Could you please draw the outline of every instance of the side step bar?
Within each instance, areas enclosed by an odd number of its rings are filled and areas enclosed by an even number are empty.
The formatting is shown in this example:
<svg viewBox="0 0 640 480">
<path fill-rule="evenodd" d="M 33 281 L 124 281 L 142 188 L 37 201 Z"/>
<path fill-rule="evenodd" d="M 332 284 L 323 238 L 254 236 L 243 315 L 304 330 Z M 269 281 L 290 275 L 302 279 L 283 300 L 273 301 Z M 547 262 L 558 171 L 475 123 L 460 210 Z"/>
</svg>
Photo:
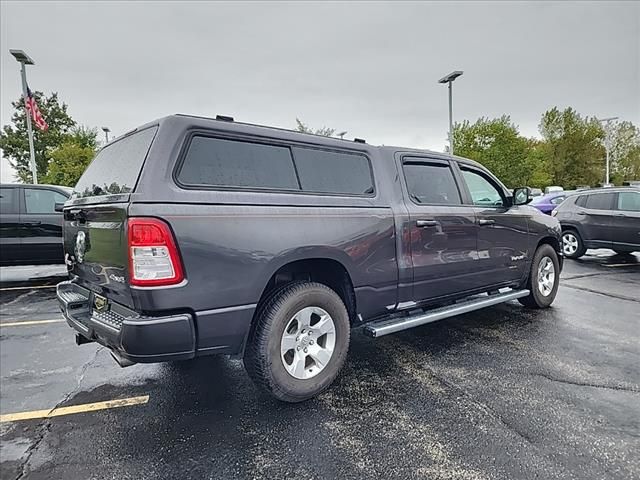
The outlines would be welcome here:
<svg viewBox="0 0 640 480">
<path fill-rule="evenodd" d="M 365 335 L 375 338 L 422 325 L 487 307 L 528 296 L 530 291 L 525 289 L 523 290 L 514 290 L 503 293 L 497 293 L 486 296 L 479 297 L 451 305 L 430 310 L 413 315 L 379 321 L 368 325 L 364 327 L 364 331 Z"/>
</svg>

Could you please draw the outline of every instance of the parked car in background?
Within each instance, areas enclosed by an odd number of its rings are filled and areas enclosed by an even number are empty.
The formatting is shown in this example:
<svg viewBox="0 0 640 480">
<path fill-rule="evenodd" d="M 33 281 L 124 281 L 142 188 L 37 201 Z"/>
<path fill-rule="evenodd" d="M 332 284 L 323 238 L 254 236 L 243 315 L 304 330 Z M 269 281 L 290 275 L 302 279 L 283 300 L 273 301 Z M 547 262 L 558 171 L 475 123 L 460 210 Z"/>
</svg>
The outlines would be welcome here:
<svg viewBox="0 0 640 480">
<path fill-rule="evenodd" d="M 64 209 L 64 240 L 72 280 L 58 284 L 58 300 L 78 343 L 97 342 L 108 347 L 119 364 L 181 360 L 213 354 L 230 354 L 242 357 L 247 371 L 256 384 L 280 400 L 298 403 L 328 389 L 345 361 L 352 326 L 364 324 L 364 334 L 377 337 L 513 299 L 533 308 L 547 308 L 556 296 L 562 264 L 560 223 L 528 207 L 528 188 L 509 191 L 486 168 L 473 161 L 429 151 L 367 145 L 363 140 L 349 141 L 235 122 L 229 116 L 213 119 L 176 114 L 145 125 L 103 147 L 84 173 Z"/>
<path fill-rule="evenodd" d="M 582 191 L 570 196 L 553 211 L 552 215 L 560 221 L 562 228 L 563 252 L 566 258 L 577 258 L 583 255 L 588 248 L 608 248 L 620 253 L 640 251 L 640 189 L 633 187 L 613 187 L 604 189 Z"/>
<path fill-rule="evenodd" d="M 538 197 L 534 198 L 529 204 L 542 212 L 546 214 L 550 215 L 552 211 L 566 199 L 573 191 L 563 191 L 561 192 L 555 192 L 551 193 Z"/>
<path fill-rule="evenodd" d="M 560 192 L 564 191 L 564 188 L 561 186 L 549 186 L 544 188 L 544 194 L 547 194 L 556 192 Z"/>
<path fill-rule="evenodd" d="M 62 244 L 62 213 L 55 211 L 55 203 L 65 203 L 72 192 L 71 188 L 53 185 L 37 185 L 4 184 L 0 186 L 0 265 L 28 265 L 64 263 L 64 258 Z"/>
<path fill-rule="evenodd" d="M 530 188 L 530 197 L 533 198 L 538 197 L 543 195 L 543 193 L 542 189 L 538 188 Z"/>
</svg>

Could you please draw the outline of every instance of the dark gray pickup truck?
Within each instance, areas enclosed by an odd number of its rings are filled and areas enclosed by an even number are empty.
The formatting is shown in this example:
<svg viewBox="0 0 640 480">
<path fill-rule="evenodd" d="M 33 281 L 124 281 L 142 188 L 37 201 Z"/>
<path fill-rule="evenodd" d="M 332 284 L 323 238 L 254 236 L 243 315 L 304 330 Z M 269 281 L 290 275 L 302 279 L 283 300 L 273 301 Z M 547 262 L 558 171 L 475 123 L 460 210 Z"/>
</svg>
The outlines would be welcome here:
<svg viewBox="0 0 640 480">
<path fill-rule="evenodd" d="M 533 309 L 548 307 L 556 296 L 562 262 L 559 222 L 526 205 L 529 197 L 526 187 L 510 193 L 491 173 L 475 162 L 434 152 L 393 147 L 373 147 L 360 140 L 348 141 L 235 122 L 230 117 L 204 118 L 176 114 L 142 126 L 105 146 L 87 169 L 64 207 L 64 245 L 70 280 L 58 285 L 57 295 L 68 324 L 76 330 L 77 344 L 95 341 L 108 347 L 119 364 L 184 360 L 213 353 L 242 357 L 252 380 L 279 399 L 297 403 L 325 390 L 337 376 L 347 356 L 351 327 L 362 324 L 365 335 L 376 337 L 514 299 Z"/>
</svg>

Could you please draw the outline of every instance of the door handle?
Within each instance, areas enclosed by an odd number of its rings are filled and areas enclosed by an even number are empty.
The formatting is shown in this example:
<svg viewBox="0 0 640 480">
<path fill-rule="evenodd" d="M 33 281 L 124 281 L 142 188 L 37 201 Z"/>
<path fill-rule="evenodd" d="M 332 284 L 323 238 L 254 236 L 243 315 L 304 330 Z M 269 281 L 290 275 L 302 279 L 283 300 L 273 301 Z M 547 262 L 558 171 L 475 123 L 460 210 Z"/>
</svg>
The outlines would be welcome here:
<svg viewBox="0 0 640 480">
<path fill-rule="evenodd" d="M 495 220 L 489 219 L 481 219 L 477 222 L 480 226 L 491 225 L 495 224 Z"/>
<path fill-rule="evenodd" d="M 417 227 L 425 228 L 426 227 L 434 227 L 438 225 L 438 222 L 434 220 L 417 220 L 416 223 Z"/>
<path fill-rule="evenodd" d="M 583 216 L 587 214 L 586 213 L 581 211 L 576 212 L 576 216 L 577 215 Z"/>
</svg>

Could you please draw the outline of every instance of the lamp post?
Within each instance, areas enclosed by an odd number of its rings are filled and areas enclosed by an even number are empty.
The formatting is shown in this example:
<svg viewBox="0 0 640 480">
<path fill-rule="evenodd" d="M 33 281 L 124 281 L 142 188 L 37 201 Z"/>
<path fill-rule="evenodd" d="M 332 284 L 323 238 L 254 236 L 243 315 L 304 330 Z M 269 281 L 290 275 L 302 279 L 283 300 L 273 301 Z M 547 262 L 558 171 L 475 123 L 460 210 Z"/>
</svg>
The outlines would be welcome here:
<svg viewBox="0 0 640 480">
<path fill-rule="evenodd" d="M 10 52 L 21 65 L 21 73 L 23 96 L 23 100 L 25 103 L 25 111 L 28 135 L 30 154 L 30 166 L 32 174 L 32 180 L 33 184 L 37 184 L 37 168 L 35 160 L 34 144 L 33 139 L 33 133 L 30 113 L 26 109 L 26 104 L 28 96 L 28 90 L 26 76 L 26 65 L 34 65 L 35 62 L 22 50 L 10 50 Z"/>
<path fill-rule="evenodd" d="M 102 129 L 105 134 L 105 144 L 109 142 L 109 135 L 110 129 L 107 127 L 102 127 Z"/>
<path fill-rule="evenodd" d="M 336 134 L 341 138 L 339 139 L 343 139 L 344 135 L 348 134 L 347 133 L 347 131 L 343 131 Z"/>
<path fill-rule="evenodd" d="M 610 180 L 610 149 L 611 145 L 610 130 L 610 122 L 618 119 L 620 117 L 607 117 L 609 118 L 597 119 L 600 123 L 605 123 L 605 139 L 606 163 L 605 186 L 609 186 Z"/>
<path fill-rule="evenodd" d="M 455 79 L 459 77 L 463 74 L 463 71 L 454 71 L 439 80 L 438 83 L 443 84 L 448 84 L 449 116 L 449 152 L 452 156 L 454 152 L 453 141 L 453 131 L 452 108 L 452 84 Z"/>
</svg>

